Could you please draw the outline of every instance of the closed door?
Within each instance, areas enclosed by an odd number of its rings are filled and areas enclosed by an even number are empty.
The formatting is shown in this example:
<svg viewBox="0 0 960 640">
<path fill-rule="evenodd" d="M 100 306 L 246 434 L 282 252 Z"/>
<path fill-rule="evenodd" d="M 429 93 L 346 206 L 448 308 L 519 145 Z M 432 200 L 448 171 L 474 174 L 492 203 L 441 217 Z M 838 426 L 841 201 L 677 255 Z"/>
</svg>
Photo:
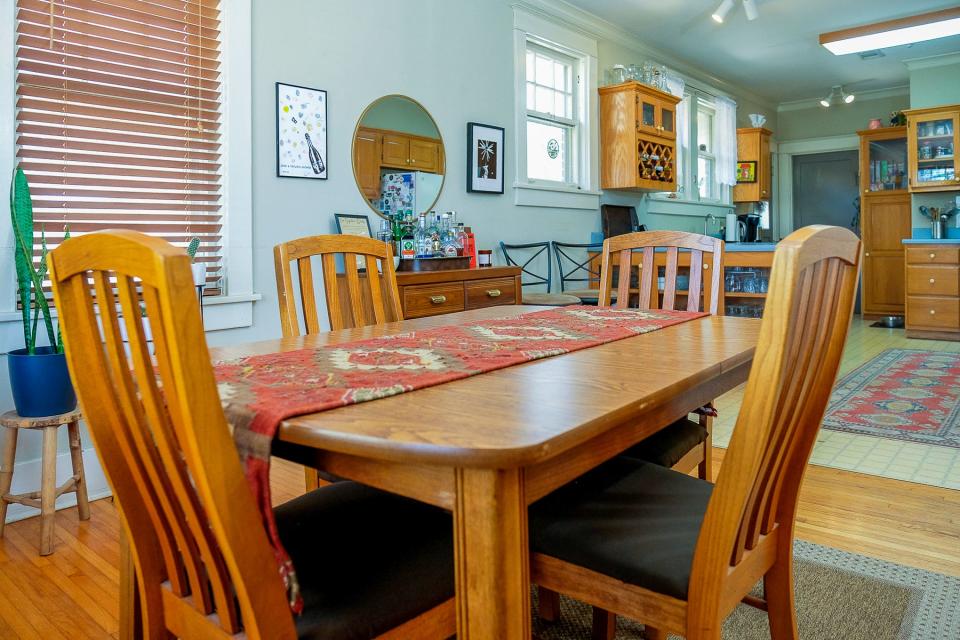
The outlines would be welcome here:
<svg viewBox="0 0 960 640">
<path fill-rule="evenodd" d="M 660 102 L 658 111 L 659 115 L 659 122 L 660 132 L 663 137 L 671 139 L 676 139 L 675 109 L 672 105 Z"/>
<path fill-rule="evenodd" d="M 659 127 L 660 125 L 658 113 L 659 105 L 658 101 L 648 96 L 642 95 L 637 95 L 637 127 L 638 131 L 654 134 L 660 134 Z"/>
<path fill-rule="evenodd" d="M 385 133 L 382 137 L 382 164 L 399 168 L 405 168 L 409 166 L 409 139 L 403 136 L 399 136 Z"/>
<path fill-rule="evenodd" d="M 380 156 L 378 147 L 377 134 L 369 131 L 359 130 L 354 143 L 354 165 L 358 184 L 367 200 L 377 200 L 380 196 Z"/>
<path fill-rule="evenodd" d="M 845 151 L 795 156 L 793 160 L 793 187 L 794 229 L 816 224 L 832 225 L 859 231 L 856 227 L 858 187 L 858 151 Z"/>
<path fill-rule="evenodd" d="M 410 139 L 409 144 L 410 163 L 412 167 L 422 171 L 434 172 L 438 172 L 439 154 L 439 148 L 438 143 L 415 139 Z"/>
<path fill-rule="evenodd" d="M 906 194 L 886 195 L 877 193 L 863 196 L 861 218 L 861 225 L 864 251 L 862 301 L 863 313 L 869 315 L 899 315 L 903 313 L 905 292 L 904 279 L 904 250 L 901 240 L 911 236 L 910 196 Z"/>
</svg>

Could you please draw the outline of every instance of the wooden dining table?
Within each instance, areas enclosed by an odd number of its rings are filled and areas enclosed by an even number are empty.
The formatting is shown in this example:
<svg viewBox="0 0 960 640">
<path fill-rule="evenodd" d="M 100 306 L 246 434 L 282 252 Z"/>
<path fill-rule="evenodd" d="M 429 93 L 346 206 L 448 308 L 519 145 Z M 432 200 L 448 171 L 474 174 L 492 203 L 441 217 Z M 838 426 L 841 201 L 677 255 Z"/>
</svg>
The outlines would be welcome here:
<svg viewBox="0 0 960 640">
<path fill-rule="evenodd" d="M 530 585 L 527 516 L 528 505 L 746 380 L 759 333 L 759 320 L 711 315 L 595 347 L 514 366 L 396 396 L 284 420 L 274 441 L 273 455 L 450 510 L 454 516 L 457 638 L 503 640 L 531 637 Z M 214 360 L 335 344 L 410 331 L 520 315 L 543 308 L 515 304 L 347 330 L 210 349 Z M 121 633 L 135 633 L 135 593 L 131 562 L 126 561 L 121 586 Z"/>
</svg>

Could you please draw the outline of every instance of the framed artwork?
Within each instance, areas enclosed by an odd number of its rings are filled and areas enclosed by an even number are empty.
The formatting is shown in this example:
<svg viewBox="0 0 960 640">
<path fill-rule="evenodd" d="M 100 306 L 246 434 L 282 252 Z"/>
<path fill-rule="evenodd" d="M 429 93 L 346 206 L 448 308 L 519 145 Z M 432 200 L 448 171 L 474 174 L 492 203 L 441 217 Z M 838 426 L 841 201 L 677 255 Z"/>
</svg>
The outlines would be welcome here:
<svg viewBox="0 0 960 640">
<path fill-rule="evenodd" d="M 467 123 L 467 147 L 468 151 L 467 166 L 467 192 L 493 193 L 502 194 L 504 190 L 503 164 L 504 160 L 504 128 L 476 123 Z"/>
<path fill-rule="evenodd" d="M 344 214 L 336 213 L 335 217 L 337 232 L 343 235 L 354 235 L 368 238 L 372 238 L 372 230 L 370 224 L 369 219 L 366 215 Z M 366 267 L 366 260 L 364 256 L 355 256 L 358 270 L 363 271 Z"/>
<path fill-rule="evenodd" d="M 738 161 L 736 167 L 736 183 L 755 183 L 757 180 L 756 175 L 757 161 L 746 161 L 742 162 Z"/>
<path fill-rule="evenodd" d="M 277 176 L 318 179 L 328 179 L 327 157 L 327 91 L 276 82 Z"/>
</svg>

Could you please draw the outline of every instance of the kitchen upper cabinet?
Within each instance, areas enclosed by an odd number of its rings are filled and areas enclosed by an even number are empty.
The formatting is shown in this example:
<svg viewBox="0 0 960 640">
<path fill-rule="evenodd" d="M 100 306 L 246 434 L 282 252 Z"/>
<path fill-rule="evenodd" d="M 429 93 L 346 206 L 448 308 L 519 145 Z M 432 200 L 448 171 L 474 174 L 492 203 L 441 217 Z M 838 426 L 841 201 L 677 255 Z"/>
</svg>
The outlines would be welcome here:
<svg viewBox="0 0 960 640">
<path fill-rule="evenodd" d="M 907 126 L 897 126 L 857 131 L 860 141 L 860 188 L 864 196 L 879 193 L 905 193 L 907 189 Z"/>
<path fill-rule="evenodd" d="M 663 192 L 676 191 L 676 107 L 681 98 L 635 81 L 600 88 L 600 137 L 601 189 L 627 189 Z"/>
<path fill-rule="evenodd" d="M 392 133 L 382 132 L 381 165 L 385 168 L 422 171 L 433 173 L 437 173 L 441 164 L 440 160 L 441 146 L 439 141 L 431 139 L 391 132 Z"/>
<path fill-rule="evenodd" d="M 409 154 L 411 166 L 417 170 L 431 172 L 437 172 L 439 164 L 439 146 L 438 142 L 414 138 L 410 138 L 409 143 Z"/>
<path fill-rule="evenodd" d="M 772 190 L 770 144 L 771 130 L 760 128 L 742 128 L 737 130 L 737 162 L 756 162 L 755 181 L 751 182 L 738 182 L 733 189 L 733 202 L 757 202 L 771 199 Z"/>
<path fill-rule="evenodd" d="M 861 197 L 861 233 L 864 250 L 861 309 L 865 317 L 900 315 L 904 313 L 905 286 L 904 281 L 904 252 L 902 240 L 911 237 L 911 199 L 908 193 L 901 191 L 897 193 L 868 192 Z"/>
<path fill-rule="evenodd" d="M 956 151 L 960 138 L 960 105 L 951 105 L 931 108 L 906 110 L 908 139 L 909 191 L 914 192 L 960 190 L 960 172 L 958 172 Z"/>
<path fill-rule="evenodd" d="M 370 199 L 376 199 L 380 197 L 381 182 L 380 173 L 380 164 L 381 154 L 380 145 L 381 135 L 373 130 L 359 129 L 355 137 L 354 150 L 354 160 L 355 176 L 359 187 L 365 198 Z"/>
</svg>

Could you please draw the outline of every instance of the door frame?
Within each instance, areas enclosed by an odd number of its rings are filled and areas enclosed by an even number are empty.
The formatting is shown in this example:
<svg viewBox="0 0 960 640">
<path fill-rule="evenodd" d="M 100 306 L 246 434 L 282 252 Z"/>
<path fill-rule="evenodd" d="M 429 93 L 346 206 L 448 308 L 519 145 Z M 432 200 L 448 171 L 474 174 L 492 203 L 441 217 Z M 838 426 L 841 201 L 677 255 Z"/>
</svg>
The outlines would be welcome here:
<svg viewBox="0 0 960 640">
<path fill-rule="evenodd" d="M 857 134 L 850 134 L 779 142 L 776 155 L 777 160 L 778 176 L 776 195 L 776 218 L 775 229 L 779 231 L 778 239 L 784 238 L 794 230 L 793 191 L 793 157 L 797 156 L 839 151 L 853 150 L 859 152 L 860 142 Z"/>
</svg>

